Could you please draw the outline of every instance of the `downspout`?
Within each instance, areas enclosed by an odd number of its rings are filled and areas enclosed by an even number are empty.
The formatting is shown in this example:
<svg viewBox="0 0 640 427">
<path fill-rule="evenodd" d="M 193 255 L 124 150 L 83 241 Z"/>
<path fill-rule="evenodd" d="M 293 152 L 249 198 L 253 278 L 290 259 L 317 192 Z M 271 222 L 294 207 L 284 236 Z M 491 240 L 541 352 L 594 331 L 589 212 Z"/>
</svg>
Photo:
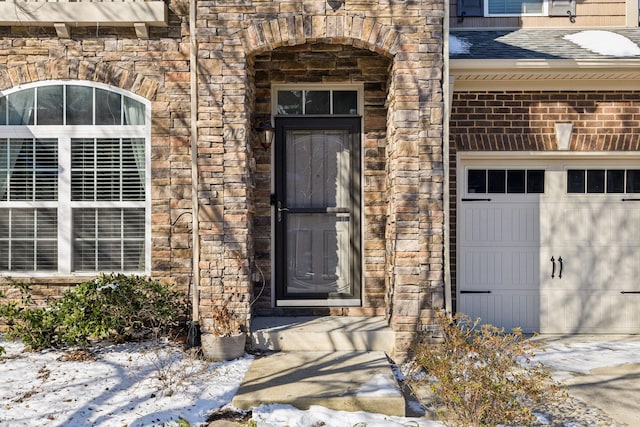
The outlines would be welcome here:
<svg viewBox="0 0 640 427">
<path fill-rule="evenodd" d="M 189 30 L 190 52 L 190 122 L 191 144 L 191 169 L 192 173 L 191 180 L 192 210 L 192 275 L 193 279 L 192 290 L 192 316 L 187 339 L 187 347 L 200 347 L 201 343 L 199 320 L 200 316 L 199 309 L 200 300 L 199 296 L 200 274 L 199 262 L 200 258 L 199 217 L 198 180 L 199 175 L 198 166 L 198 129 L 197 124 L 198 110 L 197 65 L 196 12 L 196 0 L 189 0 Z"/>
<path fill-rule="evenodd" d="M 444 61 L 443 78 L 443 97 L 444 104 L 443 127 L 443 165 L 444 179 L 443 198 L 444 220 L 444 276 L 445 312 L 451 314 L 453 310 L 452 303 L 452 297 L 450 257 L 450 227 L 451 223 L 450 218 L 450 194 L 449 187 L 450 183 L 449 156 L 449 118 L 451 111 L 453 88 L 453 80 L 449 72 L 450 68 L 449 55 L 449 1 L 444 2 L 445 11 L 443 25 L 443 32 L 444 36 L 443 45 L 443 57 Z"/>
</svg>

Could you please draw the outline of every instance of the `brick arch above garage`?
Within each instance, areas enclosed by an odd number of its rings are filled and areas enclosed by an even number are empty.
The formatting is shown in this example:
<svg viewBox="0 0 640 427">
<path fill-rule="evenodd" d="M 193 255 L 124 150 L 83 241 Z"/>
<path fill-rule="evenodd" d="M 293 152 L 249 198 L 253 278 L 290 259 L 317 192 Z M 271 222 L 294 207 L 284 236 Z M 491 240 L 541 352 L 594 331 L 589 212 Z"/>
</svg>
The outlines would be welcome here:
<svg viewBox="0 0 640 427">
<path fill-rule="evenodd" d="M 125 69 L 105 63 L 96 63 L 79 60 L 50 60 L 10 66 L 0 72 L 0 91 L 24 84 L 47 80 L 77 80 L 104 83 L 130 92 L 150 100 L 154 100 L 158 92 L 160 86 L 157 81 Z"/>
</svg>

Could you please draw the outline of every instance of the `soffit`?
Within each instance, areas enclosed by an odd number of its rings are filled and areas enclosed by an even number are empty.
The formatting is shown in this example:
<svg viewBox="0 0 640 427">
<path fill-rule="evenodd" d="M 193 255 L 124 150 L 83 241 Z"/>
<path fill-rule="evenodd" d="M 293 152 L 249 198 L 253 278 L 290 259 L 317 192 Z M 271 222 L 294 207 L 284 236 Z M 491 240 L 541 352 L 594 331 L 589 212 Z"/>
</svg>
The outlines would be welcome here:
<svg viewBox="0 0 640 427">
<path fill-rule="evenodd" d="M 452 31 L 450 35 L 455 37 L 457 42 L 465 43 L 469 49 L 454 51 L 450 54 L 449 66 L 455 91 L 470 90 L 621 90 L 640 89 L 640 57 L 603 55 L 584 48 L 566 39 L 566 35 L 577 33 L 580 29 L 517 29 L 496 31 Z M 608 30 L 624 37 L 640 46 L 640 29 Z"/>
</svg>

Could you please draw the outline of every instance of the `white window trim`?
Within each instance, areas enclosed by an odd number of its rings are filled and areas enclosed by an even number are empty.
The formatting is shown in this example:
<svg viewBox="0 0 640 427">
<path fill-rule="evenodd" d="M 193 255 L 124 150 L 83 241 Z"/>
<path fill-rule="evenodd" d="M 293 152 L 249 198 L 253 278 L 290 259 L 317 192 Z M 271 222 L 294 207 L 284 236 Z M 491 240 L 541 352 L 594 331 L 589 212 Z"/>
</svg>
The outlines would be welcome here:
<svg viewBox="0 0 640 427">
<path fill-rule="evenodd" d="M 0 138 L 57 138 L 59 142 L 59 166 L 60 170 L 57 201 L 33 202 L 8 202 L 6 206 L 11 208 L 30 207 L 58 207 L 58 271 L 36 271 L 0 271 L 1 274 L 19 277 L 95 276 L 98 271 L 72 271 L 72 258 L 71 207 L 108 207 L 129 208 L 136 207 L 145 209 L 145 255 L 145 270 L 125 271 L 117 271 L 124 274 L 139 274 L 150 275 L 151 269 L 151 102 L 143 97 L 119 88 L 100 83 L 74 80 L 49 80 L 21 85 L 0 92 L 0 96 L 4 96 L 27 89 L 56 85 L 69 85 L 84 86 L 106 90 L 134 99 L 145 106 L 145 125 L 59 125 L 0 126 Z M 145 138 L 145 201 L 113 202 L 70 202 L 70 170 L 70 138 Z M 60 185 L 65 179 L 69 184 Z M 60 218 L 70 218 L 62 222 Z M 60 200 L 63 196 L 67 200 Z"/>
<path fill-rule="evenodd" d="M 498 14 L 494 13 L 494 14 L 489 13 L 489 2 L 492 0 L 484 0 L 484 17 L 521 17 L 525 16 L 527 17 L 544 16 L 548 16 L 549 4 L 549 0 L 542 0 L 543 4 L 542 5 L 542 13 L 530 13 L 508 14 Z"/>
</svg>

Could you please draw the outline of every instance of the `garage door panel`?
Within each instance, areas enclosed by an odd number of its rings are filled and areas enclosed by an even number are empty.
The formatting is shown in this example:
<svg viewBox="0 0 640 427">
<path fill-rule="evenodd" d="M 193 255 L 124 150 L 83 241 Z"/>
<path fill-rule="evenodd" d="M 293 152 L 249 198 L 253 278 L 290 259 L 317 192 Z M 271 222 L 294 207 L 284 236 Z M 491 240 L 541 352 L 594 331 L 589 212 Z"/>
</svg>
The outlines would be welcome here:
<svg viewBox="0 0 640 427">
<path fill-rule="evenodd" d="M 463 250 L 460 254 L 459 267 L 461 283 L 465 284 L 463 290 L 527 289 L 538 289 L 539 273 L 540 269 L 537 248 L 495 248 L 491 250 L 484 248 L 475 248 L 471 247 Z"/>
<path fill-rule="evenodd" d="M 631 293 L 623 294 L 621 293 L 617 298 L 615 304 L 614 312 L 617 319 L 616 323 L 623 326 L 615 332 L 620 333 L 630 333 L 634 334 L 640 331 L 640 293 Z"/>
<path fill-rule="evenodd" d="M 613 289 L 618 290 L 640 290 L 640 245 L 610 245 L 594 244 L 592 245 L 558 246 L 553 249 L 549 248 L 542 248 L 540 261 L 543 267 L 541 277 L 541 289 L 550 289 L 561 287 L 565 289 L 572 289 L 590 291 Z M 556 267 L 556 273 L 554 278 L 549 277 L 553 267 L 550 256 L 554 256 Z M 558 276 L 562 267 L 562 277 Z M 562 258 L 562 266 L 560 264 L 559 258 Z"/>
<path fill-rule="evenodd" d="M 640 246 L 630 245 L 619 245 L 603 249 L 599 264 L 599 282 L 591 283 L 591 288 L 598 289 L 614 289 L 622 291 L 640 290 Z"/>
<path fill-rule="evenodd" d="M 541 262 L 543 266 L 540 279 L 540 288 L 552 290 L 556 288 L 573 289 L 587 289 L 596 288 L 606 282 L 608 263 L 599 246 L 579 245 L 581 246 L 557 246 L 553 248 L 541 248 Z M 553 267 L 555 263 L 555 274 L 553 274 Z"/>
<path fill-rule="evenodd" d="M 540 220 L 543 224 L 543 230 L 541 244 L 551 246 L 567 243 L 584 244 L 596 242 L 605 242 L 611 239 L 610 213 L 598 207 L 590 206 L 584 206 L 574 203 L 561 206 L 545 205 L 542 211 L 544 214 Z"/>
<path fill-rule="evenodd" d="M 640 205 L 636 203 L 625 202 L 620 202 L 619 206 L 614 206 L 610 208 L 611 224 L 610 228 L 612 232 L 611 240 L 621 243 L 626 243 L 637 244 L 640 240 Z"/>
<path fill-rule="evenodd" d="M 479 250 L 475 251 L 471 249 L 462 254 L 461 261 L 461 271 L 463 283 L 467 284 L 466 288 L 473 290 L 477 290 L 499 285 L 503 283 L 503 271 L 502 266 L 509 263 L 508 252 L 503 250 L 502 251 L 496 250 L 492 251 L 484 250 Z"/>
<path fill-rule="evenodd" d="M 504 291 L 493 291 L 489 294 L 461 294 L 460 299 L 460 311 L 468 315 L 473 319 L 480 318 L 482 322 L 502 327 L 509 331 L 517 327 L 521 327 L 523 332 L 530 333 L 539 330 L 539 322 L 540 298 L 538 292 Z"/>
<path fill-rule="evenodd" d="M 541 333 L 636 333 L 640 327 L 640 319 L 637 313 L 637 305 L 640 301 L 628 298 L 618 292 L 612 291 L 599 291 L 587 290 L 577 291 L 572 289 L 543 290 L 541 309 Z"/>
<path fill-rule="evenodd" d="M 509 242 L 513 245 L 529 244 L 536 245 L 539 240 L 539 224 L 537 220 L 537 206 L 514 206 L 514 204 L 496 203 L 476 203 L 468 202 L 462 206 L 464 221 L 460 225 L 460 239 L 466 243 L 480 245 L 490 245 L 496 242 Z"/>
</svg>

